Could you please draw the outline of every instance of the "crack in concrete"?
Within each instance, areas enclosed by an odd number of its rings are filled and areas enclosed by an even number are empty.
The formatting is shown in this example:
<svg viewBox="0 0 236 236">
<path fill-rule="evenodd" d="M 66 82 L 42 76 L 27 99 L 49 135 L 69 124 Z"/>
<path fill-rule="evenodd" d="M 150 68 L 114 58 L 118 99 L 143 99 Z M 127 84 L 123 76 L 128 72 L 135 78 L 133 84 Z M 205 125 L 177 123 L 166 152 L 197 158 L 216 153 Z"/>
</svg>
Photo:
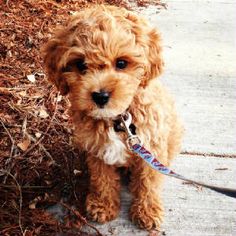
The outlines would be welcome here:
<svg viewBox="0 0 236 236">
<path fill-rule="evenodd" d="M 227 154 L 221 153 L 223 154 L 213 153 L 207 153 L 201 152 L 187 151 L 183 151 L 179 154 L 183 155 L 198 156 L 216 157 L 219 158 L 236 158 L 236 154 Z"/>
</svg>

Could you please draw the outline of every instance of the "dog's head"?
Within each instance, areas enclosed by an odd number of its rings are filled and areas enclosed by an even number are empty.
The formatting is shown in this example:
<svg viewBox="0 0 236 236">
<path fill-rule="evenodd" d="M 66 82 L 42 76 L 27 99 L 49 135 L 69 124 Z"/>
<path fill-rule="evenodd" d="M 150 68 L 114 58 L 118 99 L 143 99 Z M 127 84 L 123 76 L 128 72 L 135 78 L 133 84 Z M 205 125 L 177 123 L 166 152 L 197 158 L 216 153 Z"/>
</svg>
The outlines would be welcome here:
<svg viewBox="0 0 236 236">
<path fill-rule="evenodd" d="M 150 27 L 144 19 L 127 10 L 110 6 L 97 6 L 82 10 L 71 18 L 65 27 L 59 29 L 56 33 L 49 41 L 44 48 L 44 58 L 49 78 L 58 88 L 63 95 L 69 93 L 72 106 L 72 110 L 77 110 L 83 112 L 87 115 L 98 119 L 114 117 L 122 113 L 128 108 L 137 92 L 140 87 L 146 87 L 150 81 L 159 75 L 162 70 L 162 61 L 160 53 L 160 38 L 156 30 Z"/>
</svg>

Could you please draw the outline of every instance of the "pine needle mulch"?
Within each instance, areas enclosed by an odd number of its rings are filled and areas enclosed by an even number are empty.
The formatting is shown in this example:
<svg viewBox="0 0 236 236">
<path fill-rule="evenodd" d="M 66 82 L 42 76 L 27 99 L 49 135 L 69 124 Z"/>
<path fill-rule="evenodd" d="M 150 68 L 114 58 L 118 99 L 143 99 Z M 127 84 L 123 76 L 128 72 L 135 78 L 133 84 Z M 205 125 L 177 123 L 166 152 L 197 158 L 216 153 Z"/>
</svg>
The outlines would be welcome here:
<svg viewBox="0 0 236 236">
<path fill-rule="evenodd" d="M 153 0 L 128 1 L 124 0 L 102 0 L 98 1 L 88 0 L 41 0 L 37 1 L 31 0 L 6 0 L 1 2 L 0 23 L 0 235 L 22 235 L 26 236 L 37 235 L 92 235 L 84 231 L 84 224 L 91 228 L 93 235 L 100 235 L 99 231 L 87 222 L 85 216 L 84 203 L 88 187 L 88 175 L 85 163 L 84 153 L 82 153 L 73 146 L 72 141 L 73 126 L 69 117 L 69 101 L 60 95 L 52 85 L 47 82 L 40 53 L 40 49 L 50 35 L 57 24 L 62 24 L 71 13 L 91 4 L 103 3 L 121 6 L 131 9 L 134 3 L 138 6 L 146 6 L 150 4 L 164 6 L 161 2 Z"/>
</svg>

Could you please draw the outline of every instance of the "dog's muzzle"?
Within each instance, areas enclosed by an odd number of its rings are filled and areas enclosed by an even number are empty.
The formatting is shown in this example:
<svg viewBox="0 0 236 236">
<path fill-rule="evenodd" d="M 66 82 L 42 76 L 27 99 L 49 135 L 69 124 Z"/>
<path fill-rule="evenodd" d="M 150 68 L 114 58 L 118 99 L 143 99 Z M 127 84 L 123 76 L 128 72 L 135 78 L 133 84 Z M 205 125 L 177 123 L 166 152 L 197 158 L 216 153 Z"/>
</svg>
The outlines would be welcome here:
<svg viewBox="0 0 236 236">
<path fill-rule="evenodd" d="M 111 95 L 107 92 L 102 90 L 99 92 L 93 92 L 91 95 L 93 100 L 98 106 L 102 107 L 108 103 L 110 96 Z"/>
</svg>

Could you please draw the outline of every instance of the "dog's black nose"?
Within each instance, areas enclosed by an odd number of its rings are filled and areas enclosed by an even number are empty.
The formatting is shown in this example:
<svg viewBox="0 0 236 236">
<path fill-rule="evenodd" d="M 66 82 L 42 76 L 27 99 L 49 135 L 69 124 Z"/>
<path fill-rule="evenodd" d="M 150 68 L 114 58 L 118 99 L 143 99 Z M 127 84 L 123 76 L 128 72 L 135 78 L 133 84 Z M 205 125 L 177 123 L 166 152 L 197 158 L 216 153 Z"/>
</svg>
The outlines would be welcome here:
<svg viewBox="0 0 236 236">
<path fill-rule="evenodd" d="M 102 90 L 99 92 L 93 92 L 92 94 L 92 98 L 95 103 L 100 106 L 103 106 L 108 103 L 109 99 L 110 96 L 108 92 Z"/>
</svg>

